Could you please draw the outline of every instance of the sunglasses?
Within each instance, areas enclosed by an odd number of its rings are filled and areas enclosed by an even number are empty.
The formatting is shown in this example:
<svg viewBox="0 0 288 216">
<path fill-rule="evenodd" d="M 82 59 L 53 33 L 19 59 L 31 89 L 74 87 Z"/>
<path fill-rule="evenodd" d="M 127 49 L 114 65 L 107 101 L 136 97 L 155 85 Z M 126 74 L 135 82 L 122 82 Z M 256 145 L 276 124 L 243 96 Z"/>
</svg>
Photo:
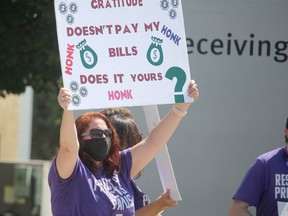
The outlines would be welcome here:
<svg viewBox="0 0 288 216">
<path fill-rule="evenodd" d="M 81 136 L 86 136 L 90 135 L 92 139 L 93 138 L 102 138 L 104 133 L 106 137 L 108 137 L 112 135 L 112 130 L 110 128 L 105 130 L 97 129 L 98 128 L 94 128 L 89 131 L 82 133 Z"/>
</svg>

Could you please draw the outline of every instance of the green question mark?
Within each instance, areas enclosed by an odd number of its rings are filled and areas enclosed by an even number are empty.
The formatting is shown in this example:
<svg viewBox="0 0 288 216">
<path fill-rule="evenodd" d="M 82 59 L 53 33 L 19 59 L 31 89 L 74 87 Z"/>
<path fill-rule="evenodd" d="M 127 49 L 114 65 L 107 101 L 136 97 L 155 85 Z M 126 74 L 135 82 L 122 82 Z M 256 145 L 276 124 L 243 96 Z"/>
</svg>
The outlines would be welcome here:
<svg viewBox="0 0 288 216">
<path fill-rule="evenodd" d="M 186 81 L 186 75 L 185 71 L 181 68 L 177 67 L 172 67 L 170 68 L 169 68 L 165 75 L 165 77 L 171 80 L 173 80 L 174 77 L 176 77 L 177 81 L 175 87 L 175 92 L 179 92 L 181 93 L 184 85 Z M 177 94 L 178 95 L 174 95 L 175 101 L 175 103 L 181 103 L 185 102 L 183 94 Z"/>
</svg>

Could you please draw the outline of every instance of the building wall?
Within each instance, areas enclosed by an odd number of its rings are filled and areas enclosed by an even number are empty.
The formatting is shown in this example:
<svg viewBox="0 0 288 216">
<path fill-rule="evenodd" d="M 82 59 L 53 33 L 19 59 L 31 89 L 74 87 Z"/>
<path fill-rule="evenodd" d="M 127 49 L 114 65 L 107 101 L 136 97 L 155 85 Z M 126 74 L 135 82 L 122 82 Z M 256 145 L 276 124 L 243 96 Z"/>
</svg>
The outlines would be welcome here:
<svg viewBox="0 0 288 216">
<path fill-rule="evenodd" d="M 1 118 L 0 125 L 0 160 L 17 160 L 18 156 L 18 151 L 19 129 L 19 112 L 20 100 L 20 96 L 14 95 L 8 95 L 8 96 L 4 98 L 0 98 L 0 120 Z"/>
<path fill-rule="evenodd" d="M 287 43 L 288 27 L 288 15 L 284 8 L 288 8 L 287 1 L 259 0 L 255 1 L 203 0 L 182 0 L 186 33 L 186 37 L 190 38 L 188 50 L 191 76 L 199 84 L 200 97 L 192 106 L 168 144 L 168 148 L 182 200 L 177 206 L 166 211 L 165 216 L 186 215 L 204 216 L 208 215 L 223 216 L 228 215 L 228 207 L 236 190 L 250 165 L 257 156 L 274 148 L 284 146 L 284 131 L 286 119 L 288 115 L 288 84 L 287 59 L 288 49 L 283 50 L 282 56 L 277 56 L 275 44 L 281 40 Z M 149 194 L 152 200 L 156 199 L 163 191 L 155 160 L 144 169 L 143 175 L 137 182 L 141 189 Z M 143 132 L 147 131 L 141 107 L 134 110 L 137 123 Z M 258 42 L 262 40 L 269 41 L 271 46 L 270 53 L 262 52 L 259 56 Z M 171 105 L 159 106 L 159 110 L 162 117 L 170 109 Z M 244 49 L 237 51 L 237 44 Z M 219 48 L 222 41 L 223 48 Z M 213 46 L 213 40 L 217 47 Z M 256 210 L 251 206 L 252 211 Z M 242 45 L 246 42 L 246 46 Z"/>
</svg>

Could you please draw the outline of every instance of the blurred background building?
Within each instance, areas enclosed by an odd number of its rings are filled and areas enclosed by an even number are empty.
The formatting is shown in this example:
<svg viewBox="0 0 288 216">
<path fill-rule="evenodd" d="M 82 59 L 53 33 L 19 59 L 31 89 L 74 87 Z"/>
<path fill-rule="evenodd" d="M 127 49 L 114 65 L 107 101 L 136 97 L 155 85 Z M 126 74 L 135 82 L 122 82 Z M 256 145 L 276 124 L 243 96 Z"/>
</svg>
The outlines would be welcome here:
<svg viewBox="0 0 288 216">
<path fill-rule="evenodd" d="M 32 88 L 27 87 L 25 93 L 19 95 L 9 95 L 4 98 L 0 98 L 0 114 L 1 118 L 0 125 L 0 170 L 1 174 L 0 187 L 0 216 L 47 216 L 51 215 L 50 204 L 50 193 L 47 182 L 47 176 L 50 164 L 50 161 L 40 160 L 31 160 L 32 115 L 33 107 L 33 92 Z"/>
</svg>

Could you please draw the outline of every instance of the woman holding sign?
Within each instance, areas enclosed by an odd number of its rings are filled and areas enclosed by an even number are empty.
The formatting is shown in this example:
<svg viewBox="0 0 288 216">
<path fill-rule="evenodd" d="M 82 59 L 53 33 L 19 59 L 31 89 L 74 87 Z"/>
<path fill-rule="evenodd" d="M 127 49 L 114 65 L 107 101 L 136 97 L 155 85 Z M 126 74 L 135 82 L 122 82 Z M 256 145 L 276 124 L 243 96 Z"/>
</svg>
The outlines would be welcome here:
<svg viewBox="0 0 288 216">
<path fill-rule="evenodd" d="M 108 108 L 101 111 L 105 116 L 109 118 L 110 121 L 113 125 L 115 129 L 120 140 L 120 149 L 123 150 L 132 147 L 138 143 L 142 140 L 142 136 L 137 127 L 132 113 L 129 109 L 125 108 Z M 151 202 L 147 194 L 143 193 L 136 184 L 135 179 L 139 178 L 142 175 L 143 171 L 142 169 L 130 182 L 131 187 L 133 192 L 134 203 L 136 214 L 136 216 L 161 216 L 161 213 L 166 209 L 175 206 L 177 203 L 177 201 L 171 199 L 170 194 L 170 190 L 168 190 L 158 197 L 155 201 Z"/>
<path fill-rule="evenodd" d="M 159 122 L 146 138 L 131 148 L 120 151 L 120 146 L 119 139 L 113 126 L 106 116 L 98 112 L 91 112 L 81 115 L 75 122 L 73 112 L 67 108 L 71 100 L 71 93 L 66 89 L 62 88 L 59 92 L 58 97 L 58 101 L 63 110 L 62 121 L 60 131 L 60 147 L 52 163 L 50 170 L 48 179 L 51 192 L 51 198 L 52 212 L 54 216 L 135 216 L 133 193 L 130 183 L 131 179 L 141 171 L 156 155 L 168 141 L 185 115 L 191 103 L 181 103 L 174 105 L 170 112 Z M 196 100 L 199 96 L 197 85 L 194 81 L 190 82 L 188 92 L 189 96 Z"/>
</svg>

